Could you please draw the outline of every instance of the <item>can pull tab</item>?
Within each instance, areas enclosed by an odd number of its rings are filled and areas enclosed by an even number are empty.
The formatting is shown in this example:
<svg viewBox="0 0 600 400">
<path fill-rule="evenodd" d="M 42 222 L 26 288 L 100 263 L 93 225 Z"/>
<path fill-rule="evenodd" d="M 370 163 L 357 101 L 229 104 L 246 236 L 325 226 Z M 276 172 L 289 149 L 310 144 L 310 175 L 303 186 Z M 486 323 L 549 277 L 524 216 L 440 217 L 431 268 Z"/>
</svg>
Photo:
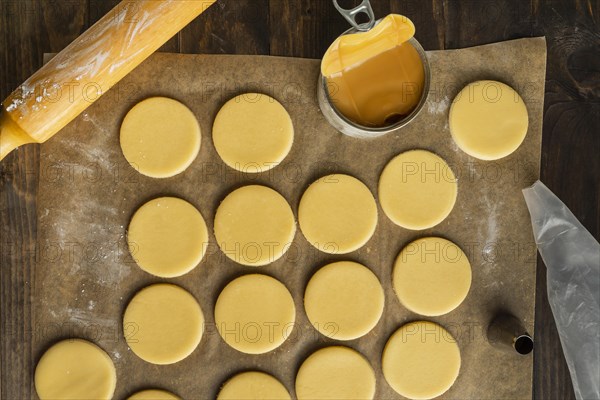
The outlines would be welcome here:
<svg viewBox="0 0 600 400">
<path fill-rule="evenodd" d="M 363 0 L 360 5 L 354 8 L 350 9 L 346 9 L 340 6 L 337 0 L 332 0 L 335 7 L 338 11 L 353 27 L 359 31 L 363 32 L 368 31 L 374 27 L 376 23 L 375 16 L 371 5 L 369 0 Z M 369 19 L 367 22 L 360 24 L 357 22 L 356 17 L 361 14 L 365 14 Z"/>
</svg>

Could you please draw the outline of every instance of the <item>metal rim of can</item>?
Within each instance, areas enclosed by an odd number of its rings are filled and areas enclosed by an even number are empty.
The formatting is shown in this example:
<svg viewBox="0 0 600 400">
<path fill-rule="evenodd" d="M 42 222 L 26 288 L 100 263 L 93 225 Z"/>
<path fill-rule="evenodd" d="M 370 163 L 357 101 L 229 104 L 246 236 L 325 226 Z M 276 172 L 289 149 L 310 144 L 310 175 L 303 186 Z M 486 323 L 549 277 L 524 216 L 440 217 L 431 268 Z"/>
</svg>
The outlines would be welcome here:
<svg viewBox="0 0 600 400">
<path fill-rule="evenodd" d="M 431 70 L 427 54 L 419 42 L 413 37 L 408 42 L 416 49 L 422 61 L 425 76 L 421 98 L 414 110 L 405 118 L 389 126 L 377 127 L 369 127 L 355 123 L 340 113 L 332 103 L 327 85 L 327 80 L 323 75 L 319 74 L 319 79 L 317 85 L 317 95 L 320 108 L 327 121 L 335 128 L 342 133 L 346 135 L 358 138 L 376 138 L 397 131 L 411 123 L 423 109 L 428 98 L 431 81 Z M 356 29 L 352 27 L 341 35 L 356 33 Z"/>
</svg>

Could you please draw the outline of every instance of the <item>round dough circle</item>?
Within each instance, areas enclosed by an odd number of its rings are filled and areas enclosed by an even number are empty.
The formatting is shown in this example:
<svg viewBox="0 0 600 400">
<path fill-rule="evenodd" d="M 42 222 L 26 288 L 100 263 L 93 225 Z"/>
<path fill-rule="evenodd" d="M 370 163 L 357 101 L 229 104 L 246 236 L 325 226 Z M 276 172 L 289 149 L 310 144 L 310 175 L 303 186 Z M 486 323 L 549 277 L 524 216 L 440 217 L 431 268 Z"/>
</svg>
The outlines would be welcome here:
<svg viewBox="0 0 600 400">
<path fill-rule="evenodd" d="M 80 339 L 68 339 L 55 344 L 47 350 L 38 362 L 35 372 L 35 387 L 38 395 L 41 400 L 67 399 L 96 400 L 112 398 L 116 385 L 116 372 L 114 364 L 108 354 L 94 344 Z"/>
<path fill-rule="evenodd" d="M 213 127 L 213 139 L 216 150 L 224 162 L 233 169 L 248 173 L 260 173 L 271 169 L 280 164 L 291 150 L 294 137 L 294 130 L 291 118 L 283 106 L 276 100 L 264 94 L 254 93 L 248 93 L 237 96 L 226 103 L 216 116 Z"/>
<path fill-rule="evenodd" d="M 169 197 L 164 197 L 150 201 L 137 210 L 130 223 L 128 230 L 127 239 L 130 252 L 138 265 L 147 272 L 156 276 L 167 278 L 178 277 L 190 271 L 198 265 L 205 254 L 208 242 L 208 229 L 200 212 L 191 204 L 181 199 Z"/>
<path fill-rule="evenodd" d="M 353 400 L 358 399 L 365 400 L 374 398 L 376 387 L 376 379 L 373 369 L 367 360 L 358 352 L 347 347 L 339 346 L 334 346 L 321 349 L 315 352 L 304 361 L 299 370 L 296 379 L 296 393 L 298 400 Z"/>
<path fill-rule="evenodd" d="M 128 398 L 127 400 L 180 400 L 179 397 L 169 392 L 161 390 L 152 389 L 150 390 L 146 390 L 138 392 Z"/>
<path fill-rule="evenodd" d="M 382 314 L 384 306 L 384 294 L 383 289 L 376 275 L 363 265 L 353 262 L 343 261 L 327 265 L 316 272 L 310 280 L 305 291 L 304 302 L 306 313 L 313 326 L 324 335 L 339 340 L 350 340 L 358 338 L 366 334 L 373 329 L 378 322 Z"/>
<path fill-rule="evenodd" d="M 457 181 L 453 172 L 446 162 L 438 156 L 430 152 L 422 150 L 414 150 L 400 154 L 389 162 L 383 171 L 379 183 L 379 200 L 386 215 L 396 224 L 402 227 L 413 230 L 424 230 L 435 226 L 443 221 L 451 212 L 455 204 L 457 196 Z"/>
<path fill-rule="evenodd" d="M 271 375 L 262 372 L 252 371 L 241 373 L 233 377 L 226 382 L 221 389 L 216 400 L 291 400 L 289 393 L 283 384 Z"/>
<path fill-rule="evenodd" d="M 442 395 L 453 385 L 459 374 L 461 359 L 459 347 L 451 334 L 442 327 L 434 323 L 419 321 L 404 325 L 392 335 L 385 346 L 382 358 L 382 369 L 386 380 L 395 391 L 405 397 L 412 399 L 430 399 Z"/>
<path fill-rule="evenodd" d="M 161 365 L 172 364 L 184 359 L 192 353 L 199 344 L 203 334 L 204 317 L 201 309 L 195 298 L 185 290 L 172 284 L 154 284 L 139 291 L 128 304 L 123 320 L 123 331 L 128 345 L 135 354 L 147 362 Z"/>
<path fill-rule="evenodd" d="M 393 285 L 400 302 L 407 308 L 416 313 L 427 316 L 438 316 L 448 313 L 458 307 L 466 297 L 471 286 L 472 274 L 470 262 L 460 247 L 450 241 L 437 237 L 427 237 L 415 241 L 407 245 L 400 253 L 396 260 L 393 272 Z"/>
<path fill-rule="evenodd" d="M 277 191 L 264 186 L 252 185 L 240 188 L 229 194 L 222 202 L 216 212 L 214 224 L 214 232 L 219 246 L 226 256 L 241 264 L 249 266 L 262 266 L 273 262 L 282 257 L 289 248 L 295 235 L 296 227 L 294 216 L 290 206 L 287 202 Z"/>
<path fill-rule="evenodd" d="M 195 115 L 184 105 L 177 101 L 162 97 L 153 97 L 140 102 L 129 111 L 122 124 L 120 134 L 120 142 L 123 153 L 130 165 L 144 175 L 155 178 L 165 178 L 175 176 L 188 168 L 197 156 L 201 145 L 201 130 Z"/>
<path fill-rule="evenodd" d="M 346 254 L 361 248 L 372 237 L 377 225 L 377 207 L 373 195 L 362 182 L 351 176 L 339 174 L 333 174 L 322 178 L 311 184 L 302 197 L 299 206 L 298 217 L 301 230 L 308 241 L 315 247 L 324 252 L 332 254 Z"/>
<path fill-rule="evenodd" d="M 495 81 L 477 81 L 466 86 L 458 95 L 453 102 L 450 111 L 449 123 L 452 136 L 457 145 L 466 153 L 476 158 L 484 160 L 496 160 L 507 156 L 514 152 L 522 143 L 527 133 L 528 127 L 528 112 L 523 100 L 515 90 L 506 84 Z"/>
<path fill-rule="evenodd" d="M 235 279 L 226 286 L 218 297 L 215 307 L 215 322 L 219 333 L 225 342 L 238 351 L 249 354 L 260 354 L 268 352 L 280 346 L 292 332 L 295 320 L 295 307 L 293 299 L 287 288 L 279 281 L 269 276 L 258 274 L 250 274 Z"/>
</svg>

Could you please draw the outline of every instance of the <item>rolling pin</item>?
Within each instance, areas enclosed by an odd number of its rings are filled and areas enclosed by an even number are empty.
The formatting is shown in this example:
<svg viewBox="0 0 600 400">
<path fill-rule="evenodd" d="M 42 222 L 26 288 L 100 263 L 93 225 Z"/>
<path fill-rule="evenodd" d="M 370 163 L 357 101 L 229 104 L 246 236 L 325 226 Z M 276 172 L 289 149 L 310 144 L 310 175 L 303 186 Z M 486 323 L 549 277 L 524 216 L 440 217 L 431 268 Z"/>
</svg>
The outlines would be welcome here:
<svg viewBox="0 0 600 400">
<path fill-rule="evenodd" d="M 3 102 L 0 112 L 0 161 L 10 152 L 22 144 L 44 142 L 58 132 L 184 27 L 217 0 L 124 0 L 22 84 Z"/>
</svg>

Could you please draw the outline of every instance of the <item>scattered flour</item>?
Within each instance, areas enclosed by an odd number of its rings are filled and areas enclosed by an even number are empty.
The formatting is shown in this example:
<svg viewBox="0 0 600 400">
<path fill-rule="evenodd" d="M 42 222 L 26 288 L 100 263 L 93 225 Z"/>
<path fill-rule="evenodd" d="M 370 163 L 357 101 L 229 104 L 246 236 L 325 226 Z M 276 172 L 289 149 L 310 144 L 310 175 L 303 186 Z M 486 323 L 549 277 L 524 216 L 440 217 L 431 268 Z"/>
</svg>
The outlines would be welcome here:
<svg viewBox="0 0 600 400">
<path fill-rule="evenodd" d="M 450 100 L 447 96 L 445 97 L 441 101 L 435 102 L 437 101 L 429 101 L 427 107 L 428 105 L 428 112 L 431 114 L 444 114 L 447 110 L 449 106 L 450 102 Z"/>
</svg>

